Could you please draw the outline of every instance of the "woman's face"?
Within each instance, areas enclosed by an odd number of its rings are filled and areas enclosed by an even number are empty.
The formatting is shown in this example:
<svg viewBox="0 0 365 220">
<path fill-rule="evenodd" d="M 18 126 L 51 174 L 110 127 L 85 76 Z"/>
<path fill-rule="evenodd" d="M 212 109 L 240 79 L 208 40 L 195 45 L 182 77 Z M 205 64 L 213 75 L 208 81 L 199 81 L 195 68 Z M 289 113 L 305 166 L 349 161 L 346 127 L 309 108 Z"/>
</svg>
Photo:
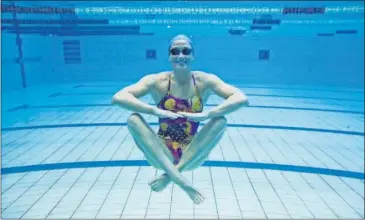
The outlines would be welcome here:
<svg viewBox="0 0 365 220">
<path fill-rule="evenodd" d="M 194 59 L 193 55 L 193 51 L 191 45 L 185 40 L 176 40 L 171 46 L 169 52 L 169 60 L 172 64 L 174 69 L 190 68 L 191 61 Z"/>
</svg>

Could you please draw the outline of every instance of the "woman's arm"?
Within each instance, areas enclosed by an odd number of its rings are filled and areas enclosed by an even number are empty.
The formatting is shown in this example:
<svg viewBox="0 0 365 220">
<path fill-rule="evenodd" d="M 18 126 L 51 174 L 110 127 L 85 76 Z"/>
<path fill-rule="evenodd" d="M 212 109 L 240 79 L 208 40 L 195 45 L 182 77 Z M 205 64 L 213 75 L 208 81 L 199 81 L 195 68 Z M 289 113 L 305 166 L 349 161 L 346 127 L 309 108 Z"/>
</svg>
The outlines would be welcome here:
<svg viewBox="0 0 365 220">
<path fill-rule="evenodd" d="M 122 89 L 115 94 L 112 99 L 112 104 L 116 104 L 124 108 L 134 112 L 150 114 L 154 114 L 155 109 L 156 107 L 148 104 L 138 99 L 138 98 L 143 96 L 150 92 L 154 86 L 156 81 L 156 75 L 154 74 L 145 76 L 136 83 L 128 86 Z"/>
<path fill-rule="evenodd" d="M 238 109 L 243 106 L 248 105 L 248 99 L 246 95 L 237 88 L 224 82 L 218 77 L 212 74 L 207 74 L 206 77 L 205 75 L 208 86 L 208 88 L 214 93 L 221 97 L 226 99 L 223 103 L 212 109 L 208 112 L 208 114 L 209 118 L 223 116 L 232 112 Z"/>
</svg>

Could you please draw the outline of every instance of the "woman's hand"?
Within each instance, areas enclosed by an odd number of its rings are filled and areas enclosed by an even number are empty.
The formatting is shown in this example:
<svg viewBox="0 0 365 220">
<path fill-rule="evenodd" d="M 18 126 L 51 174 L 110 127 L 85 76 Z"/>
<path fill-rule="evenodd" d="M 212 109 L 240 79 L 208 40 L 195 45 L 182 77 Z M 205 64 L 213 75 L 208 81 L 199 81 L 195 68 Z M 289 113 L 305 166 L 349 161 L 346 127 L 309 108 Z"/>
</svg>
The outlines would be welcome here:
<svg viewBox="0 0 365 220">
<path fill-rule="evenodd" d="M 184 118 L 184 116 L 178 113 L 175 113 L 171 111 L 161 109 L 157 108 L 155 108 L 153 112 L 153 116 L 154 115 L 160 118 L 172 118 L 170 119 Z"/>
<path fill-rule="evenodd" d="M 197 113 L 183 112 L 178 112 L 179 115 L 183 115 L 182 116 L 194 121 L 203 121 L 208 119 L 209 117 L 208 113 L 206 112 Z"/>
</svg>

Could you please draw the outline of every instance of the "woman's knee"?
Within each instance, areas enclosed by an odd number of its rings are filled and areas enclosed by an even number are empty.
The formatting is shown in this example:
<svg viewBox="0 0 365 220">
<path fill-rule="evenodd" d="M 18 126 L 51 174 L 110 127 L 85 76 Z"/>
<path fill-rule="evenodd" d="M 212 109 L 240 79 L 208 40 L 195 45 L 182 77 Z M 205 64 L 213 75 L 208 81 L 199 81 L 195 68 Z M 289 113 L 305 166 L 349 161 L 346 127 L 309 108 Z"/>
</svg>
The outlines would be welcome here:
<svg viewBox="0 0 365 220">
<path fill-rule="evenodd" d="M 144 122 L 144 121 L 143 117 L 139 114 L 138 113 L 134 113 L 130 115 L 127 120 L 127 124 L 129 128 L 135 129 Z"/>
<path fill-rule="evenodd" d="M 218 116 L 220 117 L 215 117 L 210 120 L 215 124 L 220 127 L 225 127 L 227 125 L 227 121 L 226 117 L 222 116 Z"/>
</svg>

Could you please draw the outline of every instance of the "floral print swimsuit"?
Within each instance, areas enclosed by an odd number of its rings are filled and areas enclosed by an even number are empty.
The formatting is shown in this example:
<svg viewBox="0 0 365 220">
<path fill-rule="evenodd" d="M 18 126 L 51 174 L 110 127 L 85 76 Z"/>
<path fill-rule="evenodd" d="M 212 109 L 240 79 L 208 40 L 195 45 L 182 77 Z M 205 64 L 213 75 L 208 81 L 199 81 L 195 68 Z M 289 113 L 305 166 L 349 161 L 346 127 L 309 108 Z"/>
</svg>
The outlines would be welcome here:
<svg viewBox="0 0 365 220">
<path fill-rule="evenodd" d="M 164 140 L 166 145 L 172 154 L 174 158 L 174 163 L 175 165 L 179 162 L 183 152 L 186 147 L 191 141 L 197 131 L 199 126 L 199 122 L 189 120 L 186 118 L 179 118 L 175 119 L 165 118 L 159 118 L 159 126 L 158 135 Z M 201 97 L 199 95 L 196 85 L 194 75 L 192 75 L 193 83 L 194 81 L 195 95 L 188 99 L 181 99 L 172 95 L 170 91 L 171 80 L 171 76 L 169 76 L 169 82 L 167 94 L 162 98 L 157 107 L 164 110 L 168 110 L 174 112 L 189 112 L 193 113 L 202 112 L 203 108 Z"/>
</svg>

